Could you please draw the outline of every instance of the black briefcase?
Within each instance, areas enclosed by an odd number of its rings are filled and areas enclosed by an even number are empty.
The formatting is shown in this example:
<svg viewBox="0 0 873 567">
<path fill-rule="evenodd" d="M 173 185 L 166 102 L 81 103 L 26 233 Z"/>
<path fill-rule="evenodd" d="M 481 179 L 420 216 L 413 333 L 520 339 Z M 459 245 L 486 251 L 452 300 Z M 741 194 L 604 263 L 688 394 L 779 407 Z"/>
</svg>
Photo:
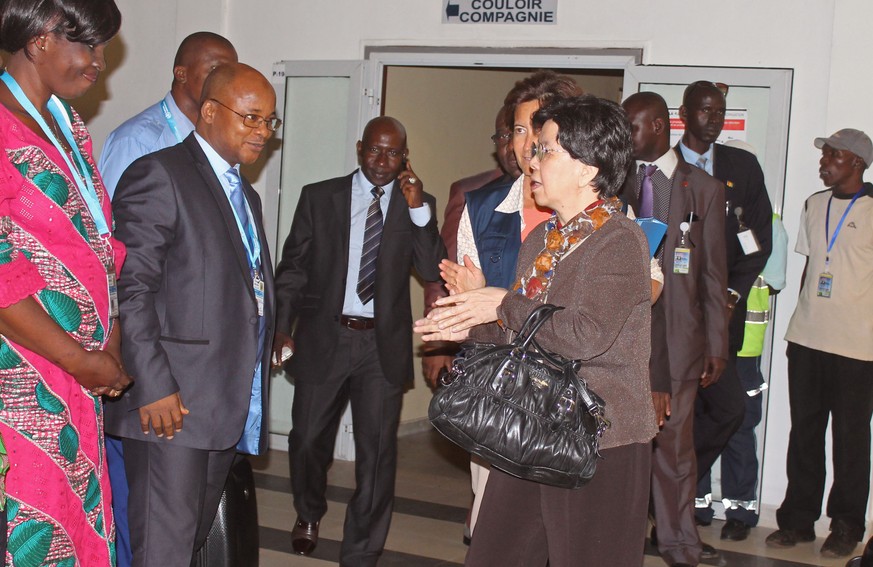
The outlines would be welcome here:
<svg viewBox="0 0 873 567">
<path fill-rule="evenodd" d="M 214 521 L 205 543 L 195 555 L 191 567 L 257 567 L 259 563 L 259 544 L 257 507 L 253 471 L 248 459 L 241 455 L 237 455 L 225 485 Z"/>
</svg>

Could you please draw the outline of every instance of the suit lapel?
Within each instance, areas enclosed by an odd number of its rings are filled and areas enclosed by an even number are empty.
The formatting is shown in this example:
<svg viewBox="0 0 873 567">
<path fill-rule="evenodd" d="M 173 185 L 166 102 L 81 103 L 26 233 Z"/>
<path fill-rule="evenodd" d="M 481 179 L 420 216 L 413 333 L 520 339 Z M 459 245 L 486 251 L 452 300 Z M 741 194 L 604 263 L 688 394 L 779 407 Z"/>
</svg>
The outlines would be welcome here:
<svg viewBox="0 0 873 567">
<path fill-rule="evenodd" d="M 250 269 L 245 248 L 243 244 L 231 205 L 206 156 L 199 144 L 192 133 L 184 142 L 193 156 L 197 169 L 222 217 L 223 222 L 227 231 L 227 235 L 235 254 L 241 275 L 246 283 L 251 281 Z M 245 285 L 253 299 L 254 293 L 251 285 Z M 244 186 L 248 184 L 243 182 Z"/>
<path fill-rule="evenodd" d="M 351 207 L 352 181 L 354 173 L 342 179 L 340 184 L 332 195 L 333 209 L 335 216 L 332 221 L 338 229 L 341 240 L 340 250 L 342 251 L 342 256 L 341 261 L 338 265 L 348 267 L 349 257 L 350 223 Z"/>
</svg>

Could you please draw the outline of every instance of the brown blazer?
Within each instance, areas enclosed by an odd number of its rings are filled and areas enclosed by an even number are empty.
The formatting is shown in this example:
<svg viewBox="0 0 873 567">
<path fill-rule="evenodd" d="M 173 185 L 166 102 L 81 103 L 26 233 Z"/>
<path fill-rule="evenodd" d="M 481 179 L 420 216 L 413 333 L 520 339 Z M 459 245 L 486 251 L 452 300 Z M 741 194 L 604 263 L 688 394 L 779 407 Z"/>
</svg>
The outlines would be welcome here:
<svg viewBox="0 0 873 567">
<path fill-rule="evenodd" d="M 650 320 L 650 274 L 648 248 L 645 237 L 637 224 L 618 213 L 558 264 L 546 301 L 566 308 L 554 314 L 537 333 L 537 340 L 542 347 L 565 357 L 584 361 L 579 375 L 606 403 L 606 416 L 613 424 L 602 437 L 601 448 L 606 449 L 629 444 L 649 442 L 657 432 L 649 382 Z M 518 330 L 539 303 L 512 291 L 503 299 L 497 314 L 508 329 Z M 519 254 L 517 274 L 529 271 L 535 258 L 543 249 L 544 223 L 534 229 L 523 243 Z M 507 336 L 493 324 L 474 329 L 474 338 L 493 341 L 506 340 Z"/>
<path fill-rule="evenodd" d="M 663 270 L 665 279 L 662 295 L 652 310 L 652 355 L 651 366 L 652 391 L 671 392 L 671 378 L 686 380 L 699 380 L 705 355 L 727 359 L 727 321 L 726 300 L 727 278 L 725 237 L 724 192 L 723 184 L 699 169 L 684 162 L 680 156 L 673 178 L 668 226 L 664 242 Z M 692 212 L 694 216 L 686 242 L 691 249 L 690 274 L 675 274 L 673 252 L 680 244 L 682 234 L 679 226 Z M 629 174 L 622 192 L 622 198 L 637 211 L 640 181 L 635 172 Z"/>
</svg>

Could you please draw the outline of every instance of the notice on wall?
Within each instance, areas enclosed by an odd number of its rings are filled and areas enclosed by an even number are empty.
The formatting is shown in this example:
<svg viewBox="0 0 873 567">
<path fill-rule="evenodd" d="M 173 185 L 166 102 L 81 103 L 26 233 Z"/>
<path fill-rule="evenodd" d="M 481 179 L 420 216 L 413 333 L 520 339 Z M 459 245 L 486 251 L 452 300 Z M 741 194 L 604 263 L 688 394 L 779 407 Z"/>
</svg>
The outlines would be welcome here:
<svg viewBox="0 0 873 567">
<path fill-rule="evenodd" d="M 447 24 L 557 24 L 557 0 L 444 0 L 444 6 L 442 23 Z"/>
<path fill-rule="evenodd" d="M 727 109 L 725 115 L 724 126 L 716 142 L 722 144 L 731 140 L 747 141 L 747 129 L 748 109 Z M 671 133 L 671 146 L 677 145 L 684 133 L 685 129 L 684 123 L 679 116 L 679 111 L 677 107 L 669 109 Z"/>
</svg>

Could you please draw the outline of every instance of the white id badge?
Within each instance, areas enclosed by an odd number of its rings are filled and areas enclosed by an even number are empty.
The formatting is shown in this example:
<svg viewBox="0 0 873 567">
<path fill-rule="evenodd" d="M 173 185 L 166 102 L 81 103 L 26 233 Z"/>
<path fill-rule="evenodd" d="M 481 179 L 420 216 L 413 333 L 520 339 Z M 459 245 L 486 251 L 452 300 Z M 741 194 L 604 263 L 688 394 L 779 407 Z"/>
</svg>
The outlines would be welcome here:
<svg viewBox="0 0 873 567">
<path fill-rule="evenodd" d="M 255 273 L 253 277 L 253 288 L 259 316 L 264 316 L 264 308 L 265 288 L 264 283 L 259 274 Z"/>
<path fill-rule="evenodd" d="M 118 295 L 117 280 L 113 261 L 107 268 L 107 279 L 109 302 L 110 318 L 119 318 L 119 306 Z"/>
<path fill-rule="evenodd" d="M 737 237 L 746 256 L 760 251 L 761 249 L 759 242 L 753 230 L 747 228 L 737 233 Z"/>
<path fill-rule="evenodd" d="M 674 249 L 673 262 L 673 272 L 676 274 L 688 274 L 690 269 L 690 262 L 691 250 L 687 248 L 678 247 Z"/>
<path fill-rule="evenodd" d="M 827 272 L 824 272 L 819 275 L 817 291 L 817 297 L 830 298 L 832 291 L 833 275 Z"/>
</svg>

